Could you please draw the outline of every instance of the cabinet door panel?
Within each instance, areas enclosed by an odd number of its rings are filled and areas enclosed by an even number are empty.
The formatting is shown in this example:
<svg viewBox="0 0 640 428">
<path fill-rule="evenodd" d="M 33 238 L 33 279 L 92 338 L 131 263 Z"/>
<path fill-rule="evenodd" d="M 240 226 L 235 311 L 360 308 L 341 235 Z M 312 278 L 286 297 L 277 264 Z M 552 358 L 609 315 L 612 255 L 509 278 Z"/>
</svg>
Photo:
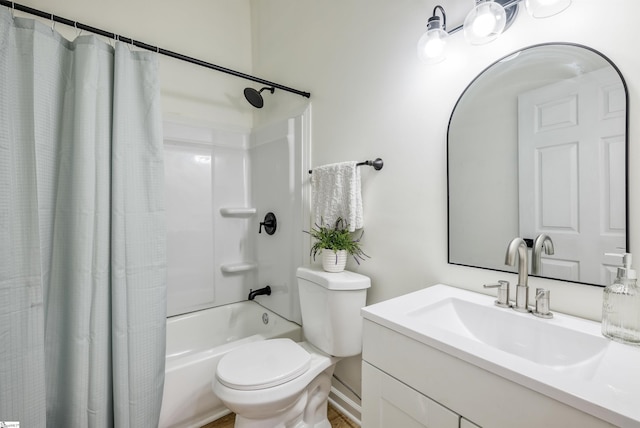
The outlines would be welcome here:
<svg viewBox="0 0 640 428">
<path fill-rule="evenodd" d="M 459 416 L 441 405 L 363 361 L 363 406 L 362 423 L 364 428 L 384 428 L 393 426 L 407 428 L 459 428 Z"/>
</svg>

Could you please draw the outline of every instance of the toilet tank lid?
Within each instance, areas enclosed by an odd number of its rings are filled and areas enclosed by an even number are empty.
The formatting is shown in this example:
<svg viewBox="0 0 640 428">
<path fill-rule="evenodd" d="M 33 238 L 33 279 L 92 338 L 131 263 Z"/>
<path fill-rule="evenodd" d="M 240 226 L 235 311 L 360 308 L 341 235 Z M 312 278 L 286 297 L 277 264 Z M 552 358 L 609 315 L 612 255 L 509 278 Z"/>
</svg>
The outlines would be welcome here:
<svg viewBox="0 0 640 428">
<path fill-rule="evenodd" d="M 346 271 L 336 273 L 323 271 L 322 268 L 314 266 L 306 266 L 297 268 L 297 277 L 314 283 L 331 290 L 359 290 L 369 288 L 371 284 L 369 277 L 354 272 Z"/>
</svg>

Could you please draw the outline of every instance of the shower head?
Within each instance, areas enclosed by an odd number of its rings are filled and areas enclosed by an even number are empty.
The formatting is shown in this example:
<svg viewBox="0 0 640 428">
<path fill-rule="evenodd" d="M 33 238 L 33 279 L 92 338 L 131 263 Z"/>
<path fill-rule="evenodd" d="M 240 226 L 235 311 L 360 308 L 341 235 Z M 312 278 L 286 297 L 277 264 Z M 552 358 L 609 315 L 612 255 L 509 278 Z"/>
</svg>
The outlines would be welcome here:
<svg viewBox="0 0 640 428">
<path fill-rule="evenodd" d="M 248 102 L 252 105 L 257 108 L 263 108 L 264 102 L 261 92 L 265 90 L 269 90 L 273 94 L 276 88 L 273 87 L 264 87 L 258 91 L 252 88 L 244 88 L 244 95 Z"/>
</svg>

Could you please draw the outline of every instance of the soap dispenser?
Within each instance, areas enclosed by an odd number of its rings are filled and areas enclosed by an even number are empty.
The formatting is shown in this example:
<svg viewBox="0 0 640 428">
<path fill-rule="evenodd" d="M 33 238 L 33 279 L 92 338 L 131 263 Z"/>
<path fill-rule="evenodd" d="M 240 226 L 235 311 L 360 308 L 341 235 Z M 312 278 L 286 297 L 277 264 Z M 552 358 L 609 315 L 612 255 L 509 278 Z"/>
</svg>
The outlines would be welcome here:
<svg viewBox="0 0 640 428">
<path fill-rule="evenodd" d="M 637 273 L 632 267 L 632 255 L 628 253 L 622 254 L 612 254 L 608 253 L 604 255 L 623 257 L 623 267 L 618 268 L 616 280 L 604 289 L 602 316 L 602 331 L 603 335 L 615 341 L 632 345 L 640 346 L 640 290 L 637 284 Z"/>
</svg>

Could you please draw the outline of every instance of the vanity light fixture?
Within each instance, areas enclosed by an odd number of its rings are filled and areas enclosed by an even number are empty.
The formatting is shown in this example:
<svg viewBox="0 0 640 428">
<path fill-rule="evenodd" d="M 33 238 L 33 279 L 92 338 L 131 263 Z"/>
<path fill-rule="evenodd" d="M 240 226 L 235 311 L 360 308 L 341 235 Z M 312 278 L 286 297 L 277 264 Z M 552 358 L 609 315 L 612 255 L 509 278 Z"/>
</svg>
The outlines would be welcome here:
<svg viewBox="0 0 640 428">
<path fill-rule="evenodd" d="M 446 31 L 446 15 L 443 7 L 438 5 L 434 8 L 432 16 L 428 19 L 427 26 L 427 30 L 421 37 L 418 42 L 417 49 L 420 60 L 428 64 L 434 64 L 445 60 L 445 47 L 448 34 Z M 437 15 L 438 10 L 443 17 Z"/>
<path fill-rule="evenodd" d="M 476 0 L 476 6 L 467 14 L 463 25 L 447 31 L 445 9 L 439 5 L 434 8 L 432 16 L 428 19 L 427 30 L 418 41 L 418 57 L 425 63 L 434 64 L 442 61 L 445 57 L 445 46 L 447 36 L 460 30 L 464 31 L 465 37 L 470 44 L 477 45 L 488 43 L 494 40 L 511 25 L 517 14 L 520 2 L 524 2 L 526 10 L 533 18 L 545 18 L 560 13 L 570 6 L 572 0 Z M 438 11 L 442 17 L 437 15 Z"/>
</svg>

